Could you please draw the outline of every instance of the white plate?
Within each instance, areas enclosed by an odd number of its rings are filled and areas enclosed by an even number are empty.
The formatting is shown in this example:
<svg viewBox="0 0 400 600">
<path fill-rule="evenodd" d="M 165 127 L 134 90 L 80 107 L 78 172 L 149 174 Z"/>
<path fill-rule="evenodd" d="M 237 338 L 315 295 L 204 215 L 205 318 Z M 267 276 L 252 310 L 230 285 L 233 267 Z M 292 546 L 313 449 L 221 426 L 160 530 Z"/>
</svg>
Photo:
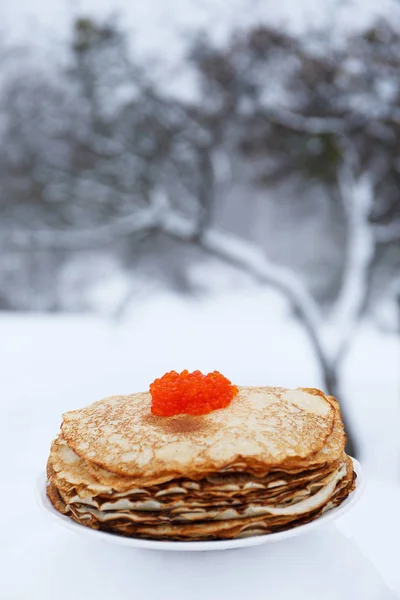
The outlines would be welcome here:
<svg viewBox="0 0 400 600">
<path fill-rule="evenodd" d="M 42 475 L 38 478 L 36 491 L 37 499 L 41 507 L 60 524 L 69 529 L 83 535 L 90 536 L 95 539 L 120 545 L 153 550 L 180 551 L 205 551 L 222 550 L 253 546 L 276 542 L 289 538 L 298 536 L 341 516 L 351 508 L 358 501 L 365 485 L 365 479 L 360 465 L 357 460 L 352 459 L 357 477 L 357 484 L 355 490 L 343 501 L 341 505 L 327 512 L 311 522 L 280 532 L 238 539 L 214 541 L 195 541 L 189 542 L 148 540 L 130 537 L 126 537 L 111 533 L 93 529 L 80 525 L 67 516 L 61 514 L 53 507 L 46 494 L 46 475 Z"/>
</svg>

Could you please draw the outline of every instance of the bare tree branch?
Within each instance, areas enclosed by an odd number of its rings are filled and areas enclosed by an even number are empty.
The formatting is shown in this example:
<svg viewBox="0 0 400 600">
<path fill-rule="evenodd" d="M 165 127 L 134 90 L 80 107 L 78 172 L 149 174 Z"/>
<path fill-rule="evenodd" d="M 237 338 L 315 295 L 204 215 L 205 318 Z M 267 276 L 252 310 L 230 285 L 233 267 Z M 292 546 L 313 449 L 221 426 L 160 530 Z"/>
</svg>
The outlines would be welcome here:
<svg viewBox="0 0 400 600">
<path fill-rule="evenodd" d="M 4 232 L 0 235 L 0 245 L 4 247 L 5 245 L 15 248 L 28 250 L 51 249 L 60 249 L 79 250 L 109 243 L 114 241 L 120 237 L 131 235 L 157 226 L 157 219 L 158 211 L 152 206 L 149 210 L 141 211 L 120 219 L 115 220 L 108 224 L 97 228 L 70 231 L 66 230 L 44 230 L 40 231 L 30 230 L 11 230 Z"/>
</svg>

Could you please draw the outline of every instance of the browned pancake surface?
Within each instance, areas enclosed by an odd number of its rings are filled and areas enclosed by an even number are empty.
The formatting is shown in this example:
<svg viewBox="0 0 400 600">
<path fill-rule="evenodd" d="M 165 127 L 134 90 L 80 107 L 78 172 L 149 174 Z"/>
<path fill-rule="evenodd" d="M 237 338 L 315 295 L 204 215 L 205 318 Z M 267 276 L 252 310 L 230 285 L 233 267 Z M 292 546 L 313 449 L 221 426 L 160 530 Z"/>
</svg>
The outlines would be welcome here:
<svg viewBox="0 0 400 600">
<path fill-rule="evenodd" d="M 150 412 L 151 398 L 148 393 L 109 397 L 83 409 L 66 413 L 62 426 L 63 436 L 69 446 L 82 458 L 112 473 L 134 477 L 138 483 L 153 484 L 182 476 L 195 479 L 225 468 L 234 468 L 236 464 L 240 470 L 247 470 L 255 474 L 285 462 L 305 459 L 321 450 L 332 431 L 335 418 L 335 409 L 327 397 L 299 389 L 289 390 L 268 387 L 260 388 L 242 387 L 228 407 L 203 416 L 180 415 L 173 417 L 155 417 Z"/>
</svg>

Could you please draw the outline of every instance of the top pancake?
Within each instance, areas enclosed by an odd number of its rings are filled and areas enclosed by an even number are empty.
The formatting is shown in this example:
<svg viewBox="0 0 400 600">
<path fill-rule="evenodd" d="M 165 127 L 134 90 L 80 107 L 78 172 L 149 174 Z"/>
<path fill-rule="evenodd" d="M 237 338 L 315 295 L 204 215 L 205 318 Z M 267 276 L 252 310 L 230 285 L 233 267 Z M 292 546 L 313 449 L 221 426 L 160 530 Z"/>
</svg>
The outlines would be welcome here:
<svg viewBox="0 0 400 600">
<path fill-rule="evenodd" d="M 240 465 L 243 469 L 255 474 L 277 466 L 304 460 L 317 454 L 324 446 L 333 429 L 336 411 L 334 403 L 318 390 L 287 390 L 283 388 L 261 387 L 241 387 L 229 406 L 202 416 L 179 415 L 171 417 L 159 417 L 151 414 L 151 397 L 149 393 L 139 393 L 127 396 L 115 396 L 102 400 L 82 409 L 64 413 L 62 428 L 63 436 L 69 446 L 82 458 L 117 474 L 134 477 L 139 482 L 153 484 L 179 477 L 198 479 L 215 472 Z"/>
</svg>

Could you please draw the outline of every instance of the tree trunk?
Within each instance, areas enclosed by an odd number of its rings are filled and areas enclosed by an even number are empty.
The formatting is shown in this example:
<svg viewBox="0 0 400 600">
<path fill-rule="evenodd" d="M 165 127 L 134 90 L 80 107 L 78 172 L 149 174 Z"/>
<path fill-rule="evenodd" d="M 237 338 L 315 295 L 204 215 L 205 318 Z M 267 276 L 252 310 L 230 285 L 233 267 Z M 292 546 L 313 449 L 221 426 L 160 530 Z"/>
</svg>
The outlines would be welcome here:
<svg viewBox="0 0 400 600">
<path fill-rule="evenodd" d="M 339 380 L 338 379 L 337 367 L 332 367 L 328 368 L 325 368 L 323 373 L 324 383 L 324 392 L 328 395 L 334 396 L 338 401 L 340 405 L 347 441 L 345 450 L 347 454 L 355 458 L 358 458 L 358 442 L 349 418 L 347 412 L 346 406 L 344 402 L 342 402 L 342 397 Z"/>
</svg>

